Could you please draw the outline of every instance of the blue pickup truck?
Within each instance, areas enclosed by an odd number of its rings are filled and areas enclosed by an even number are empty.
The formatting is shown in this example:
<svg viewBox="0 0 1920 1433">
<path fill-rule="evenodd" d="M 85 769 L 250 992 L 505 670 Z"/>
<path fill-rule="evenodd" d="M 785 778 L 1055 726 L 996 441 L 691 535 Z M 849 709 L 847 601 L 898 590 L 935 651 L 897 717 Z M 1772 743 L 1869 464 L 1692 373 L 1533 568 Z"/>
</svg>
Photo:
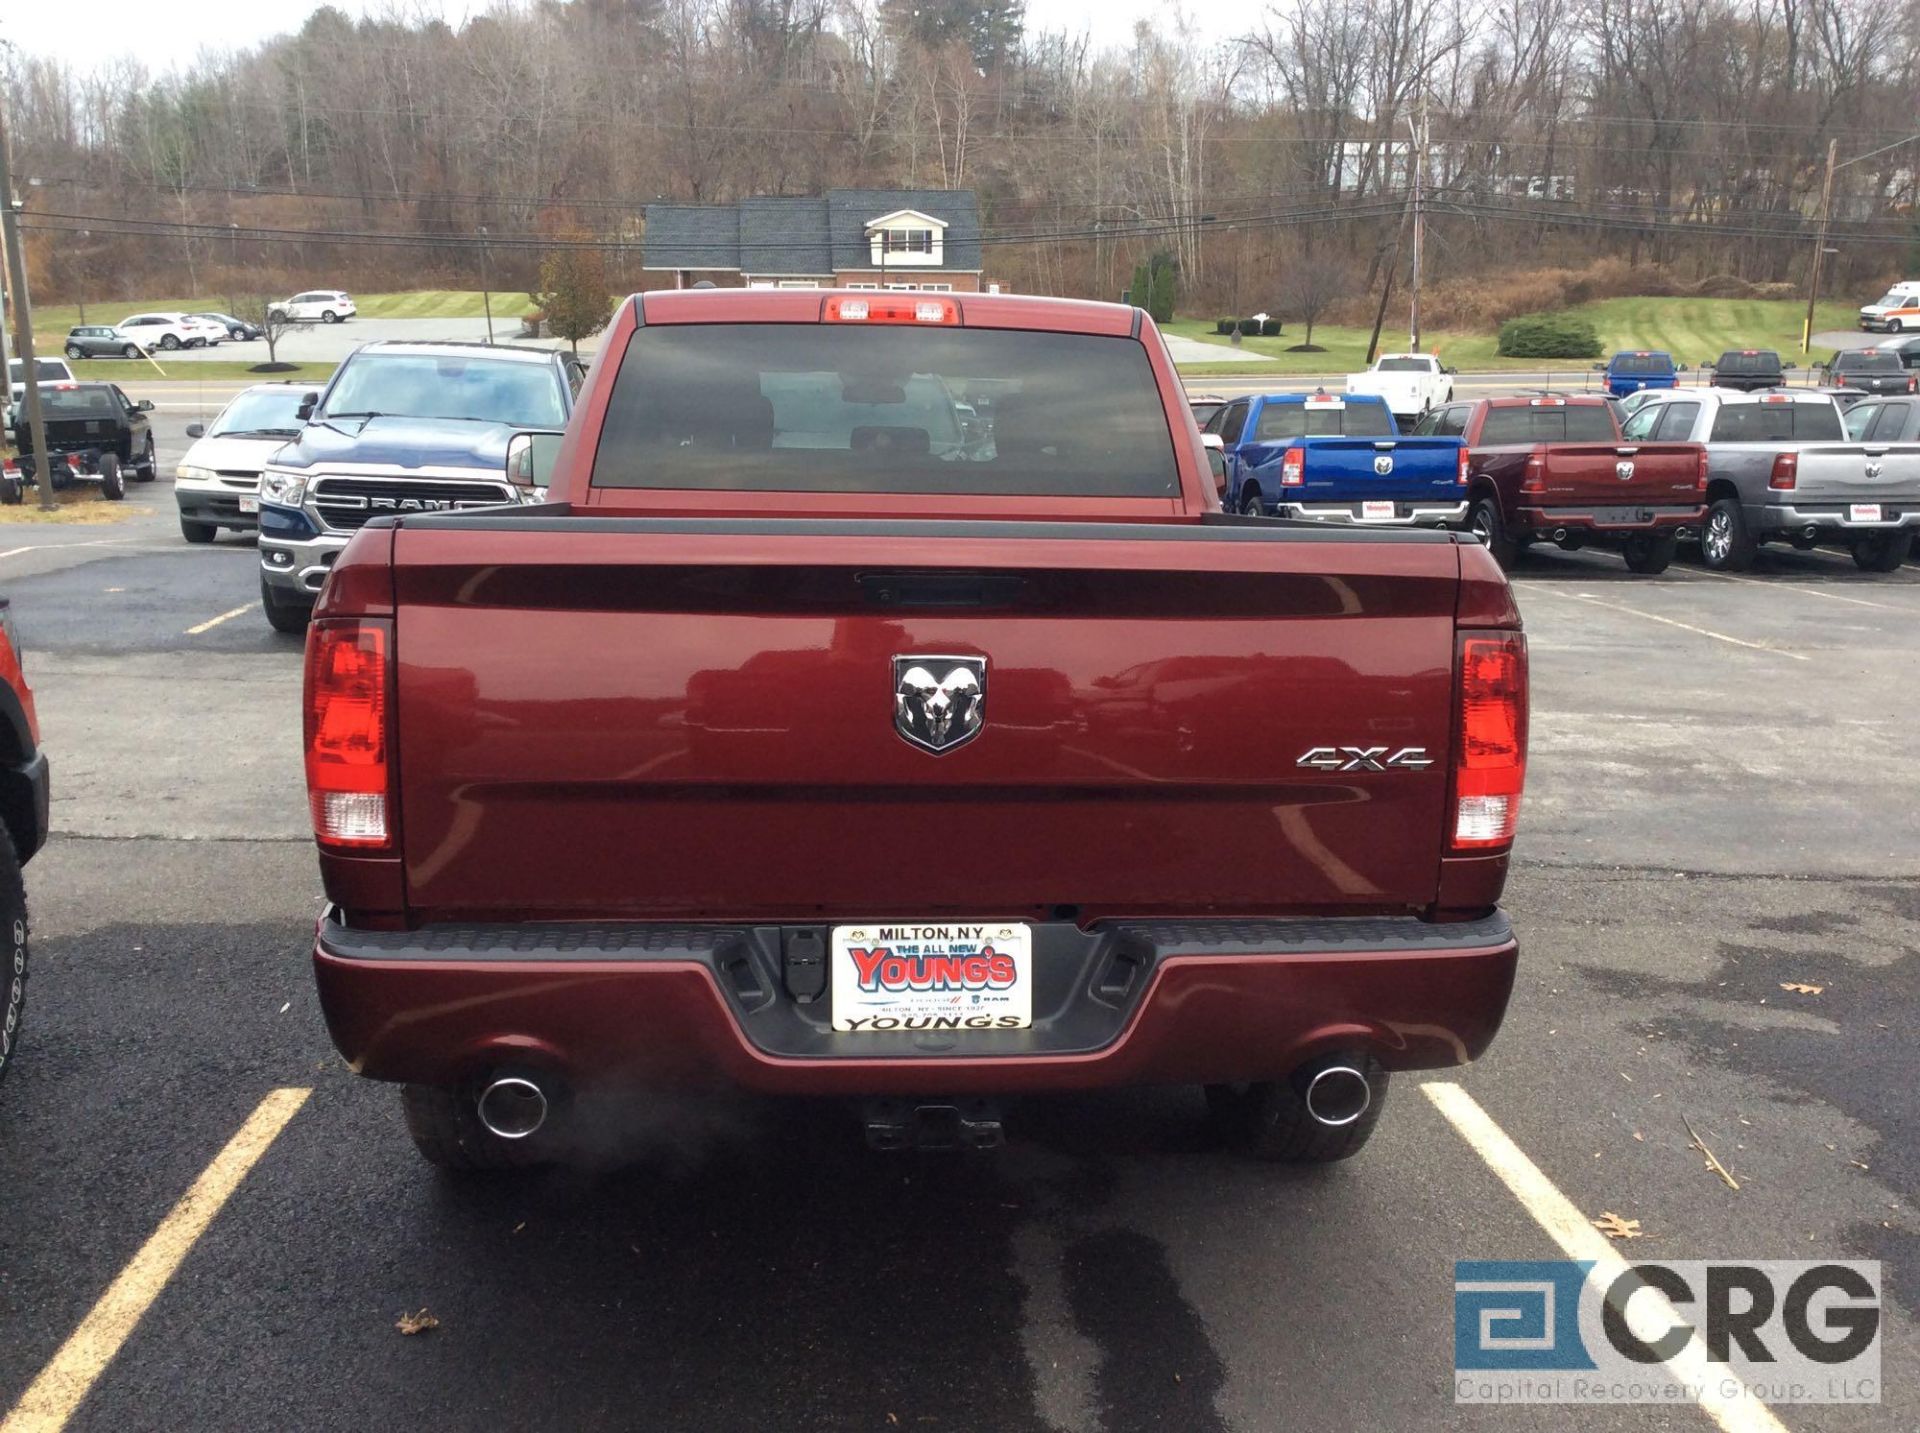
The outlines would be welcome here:
<svg viewBox="0 0 1920 1433">
<path fill-rule="evenodd" d="M 1622 351 L 1613 354 L 1602 368 L 1607 392 L 1617 399 L 1645 389 L 1670 389 L 1676 387 L 1679 370 L 1670 353 L 1659 351 Z"/>
<path fill-rule="evenodd" d="M 1225 505 L 1236 512 L 1353 524 L 1442 526 L 1463 524 L 1468 511 L 1466 451 L 1459 437 L 1403 437 L 1385 401 L 1377 396 L 1312 394 L 1278 394 L 1236 399 L 1211 418 L 1205 430 L 1221 436 L 1226 467 Z"/>
</svg>

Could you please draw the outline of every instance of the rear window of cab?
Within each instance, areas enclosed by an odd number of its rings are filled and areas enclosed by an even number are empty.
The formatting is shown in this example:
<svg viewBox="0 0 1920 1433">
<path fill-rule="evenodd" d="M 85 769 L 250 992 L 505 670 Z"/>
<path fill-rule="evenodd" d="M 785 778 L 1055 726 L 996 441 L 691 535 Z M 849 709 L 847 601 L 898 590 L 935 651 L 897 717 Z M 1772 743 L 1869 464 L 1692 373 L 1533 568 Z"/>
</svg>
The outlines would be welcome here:
<svg viewBox="0 0 1920 1433">
<path fill-rule="evenodd" d="M 1138 340 L 1095 335 L 943 326 L 749 323 L 644 325 L 631 335 L 608 399 L 590 480 L 596 488 L 1171 498 L 1180 490 L 1173 438 L 1145 348 Z"/>
<path fill-rule="evenodd" d="M 1617 374 L 1636 375 L 1668 375 L 1675 371 L 1671 356 L 1664 354 L 1617 354 L 1611 361 L 1611 371 Z"/>
<path fill-rule="evenodd" d="M 1585 442 L 1612 442 L 1618 437 L 1611 412 L 1600 403 L 1559 406 L 1493 406 L 1487 411 L 1479 438 L 1480 446 L 1493 446 L 1568 441 Z"/>
<path fill-rule="evenodd" d="M 1816 402 L 1761 402 L 1724 404 L 1715 415 L 1708 442 L 1771 442 L 1797 439 L 1814 441 L 1837 440 L 1844 436 L 1838 409 L 1830 400 Z"/>
</svg>

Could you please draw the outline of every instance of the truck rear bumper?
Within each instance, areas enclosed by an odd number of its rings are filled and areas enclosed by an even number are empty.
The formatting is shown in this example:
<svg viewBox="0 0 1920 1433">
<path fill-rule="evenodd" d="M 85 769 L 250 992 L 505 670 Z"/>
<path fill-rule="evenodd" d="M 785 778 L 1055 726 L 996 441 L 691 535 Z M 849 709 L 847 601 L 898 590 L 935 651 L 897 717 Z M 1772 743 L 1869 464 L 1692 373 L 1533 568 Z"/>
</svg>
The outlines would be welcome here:
<svg viewBox="0 0 1920 1433">
<path fill-rule="evenodd" d="M 1517 512 L 1523 527 L 1537 533 L 1551 533 L 1559 529 L 1591 535 L 1617 534 L 1623 536 L 1644 533 L 1697 528 L 1705 521 L 1705 506 L 1677 506 L 1642 504 L 1617 505 L 1584 505 L 1557 507 L 1521 506 Z"/>
<path fill-rule="evenodd" d="M 1463 524 L 1469 512 L 1470 502 L 1443 504 L 1396 500 L 1394 516 L 1364 517 L 1361 503 L 1302 503 L 1282 501 L 1275 506 L 1278 517 L 1366 527 L 1421 526 L 1441 526 Z"/>
<path fill-rule="evenodd" d="M 1476 1059 L 1497 1033 L 1511 990 L 1519 948 L 1505 915 L 1498 912 L 1477 921 L 1435 925 L 1408 918 L 1118 922 L 1082 930 L 1068 922 L 1034 924 L 1034 1026 L 1024 1030 L 835 1034 L 825 997 L 803 1004 L 785 989 L 780 953 L 794 932 L 825 927 L 547 924 L 430 927 L 414 932 L 355 931 L 322 917 L 314 956 L 321 1001 L 334 1042 L 356 1071 L 372 1078 L 447 1085 L 502 1065 L 542 1067 L 575 1084 L 613 1082 L 672 1089 L 742 1088 L 781 1094 L 989 1094 L 1147 1084 L 1231 1082 L 1278 1078 L 1321 1051 L 1366 1049 L 1390 1069 L 1442 1068 Z"/>
<path fill-rule="evenodd" d="M 1803 504 L 1750 504 L 1743 507 L 1749 525 L 1761 532 L 1818 528 L 1835 535 L 1841 532 L 1866 532 L 1904 528 L 1920 529 L 1920 497 L 1907 496 L 1898 498 L 1868 498 L 1855 502 L 1843 501 Z M 1878 520 L 1854 519 L 1854 509 L 1864 504 L 1877 505 L 1882 515 Z"/>
</svg>

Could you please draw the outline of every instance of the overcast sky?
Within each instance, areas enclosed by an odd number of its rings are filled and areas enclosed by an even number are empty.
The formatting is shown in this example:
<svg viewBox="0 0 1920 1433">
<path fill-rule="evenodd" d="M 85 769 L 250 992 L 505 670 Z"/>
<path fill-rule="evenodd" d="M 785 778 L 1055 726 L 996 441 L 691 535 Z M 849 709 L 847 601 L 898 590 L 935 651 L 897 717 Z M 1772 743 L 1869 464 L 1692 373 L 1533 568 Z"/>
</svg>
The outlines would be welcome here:
<svg viewBox="0 0 1920 1433">
<path fill-rule="evenodd" d="M 245 47 L 275 34 L 295 30 L 324 0 L 105 0 L 59 3 L 55 0 L 8 0 L 0 6 L 0 35 L 35 55 L 61 55 L 84 67 L 123 54 L 135 55 L 155 70 L 189 63 L 201 50 Z M 1168 24 L 1174 7 L 1165 0 L 1027 0 L 1029 29 L 1087 31 L 1098 44 L 1124 44 L 1140 17 Z M 1198 27 L 1212 37 L 1244 32 L 1264 8 L 1261 0 L 1189 0 L 1186 8 Z M 490 7 L 482 0 L 405 0 L 404 10 L 433 10 L 454 23 Z M 393 9 L 393 0 L 333 0 L 353 14 Z"/>
</svg>

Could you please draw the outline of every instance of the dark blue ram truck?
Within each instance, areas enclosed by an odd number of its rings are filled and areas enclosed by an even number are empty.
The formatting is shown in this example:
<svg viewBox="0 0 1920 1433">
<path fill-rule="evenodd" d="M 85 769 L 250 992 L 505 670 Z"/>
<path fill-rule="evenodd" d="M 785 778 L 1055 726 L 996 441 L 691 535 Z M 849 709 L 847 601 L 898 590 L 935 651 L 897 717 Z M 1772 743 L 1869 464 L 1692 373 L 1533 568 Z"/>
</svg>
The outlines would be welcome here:
<svg viewBox="0 0 1920 1433">
<path fill-rule="evenodd" d="M 1459 437 L 1411 437 L 1402 435 L 1385 401 L 1377 396 L 1314 394 L 1263 395 L 1235 400 L 1211 418 L 1205 430 L 1221 436 L 1227 473 L 1225 504 L 1235 512 L 1351 524 L 1442 526 L 1463 524 L 1468 511 L 1466 451 Z"/>
</svg>

